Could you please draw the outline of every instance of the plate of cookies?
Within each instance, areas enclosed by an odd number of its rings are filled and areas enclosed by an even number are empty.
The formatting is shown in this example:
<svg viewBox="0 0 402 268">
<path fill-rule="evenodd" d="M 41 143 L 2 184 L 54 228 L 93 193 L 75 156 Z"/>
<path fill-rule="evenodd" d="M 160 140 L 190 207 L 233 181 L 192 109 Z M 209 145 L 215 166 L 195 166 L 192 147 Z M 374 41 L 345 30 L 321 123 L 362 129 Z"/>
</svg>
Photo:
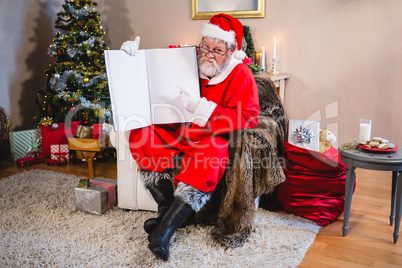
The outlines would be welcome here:
<svg viewBox="0 0 402 268">
<path fill-rule="evenodd" d="M 373 139 L 365 142 L 361 142 L 359 143 L 359 147 L 365 150 L 371 151 L 382 152 L 391 152 L 396 151 L 400 148 L 392 143 L 391 143 L 386 139 L 379 137 L 374 137 Z"/>
</svg>

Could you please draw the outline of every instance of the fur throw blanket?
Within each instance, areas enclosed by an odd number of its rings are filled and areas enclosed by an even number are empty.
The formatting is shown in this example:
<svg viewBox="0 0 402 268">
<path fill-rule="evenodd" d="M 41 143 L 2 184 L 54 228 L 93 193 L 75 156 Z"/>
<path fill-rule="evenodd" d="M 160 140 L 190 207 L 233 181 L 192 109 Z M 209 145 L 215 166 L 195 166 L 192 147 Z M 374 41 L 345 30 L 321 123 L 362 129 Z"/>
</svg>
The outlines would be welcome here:
<svg viewBox="0 0 402 268">
<path fill-rule="evenodd" d="M 261 112 L 258 125 L 254 128 L 240 130 L 231 134 L 229 145 L 229 155 L 230 163 L 227 168 L 224 176 L 213 193 L 210 200 L 196 216 L 196 222 L 215 225 L 212 237 L 224 246 L 233 248 L 242 246 L 246 242 L 252 231 L 256 210 L 255 199 L 262 194 L 271 194 L 276 186 L 286 179 L 282 169 L 281 155 L 284 151 L 284 142 L 287 132 L 286 118 L 283 105 L 276 91 L 276 87 L 270 79 L 256 78 Z"/>
</svg>

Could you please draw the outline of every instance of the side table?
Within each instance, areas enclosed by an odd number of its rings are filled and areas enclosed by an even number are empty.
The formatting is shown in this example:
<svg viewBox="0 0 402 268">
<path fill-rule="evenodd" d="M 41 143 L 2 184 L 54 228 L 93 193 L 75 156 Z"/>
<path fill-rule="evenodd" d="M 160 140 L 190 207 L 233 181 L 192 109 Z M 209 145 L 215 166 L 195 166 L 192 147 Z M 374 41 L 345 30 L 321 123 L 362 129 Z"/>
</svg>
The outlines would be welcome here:
<svg viewBox="0 0 402 268">
<path fill-rule="evenodd" d="M 401 218 L 402 206 L 402 150 L 400 149 L 395 152 L 370 152 L 360 148 L 358 149 L 348 149 L 340 152 L 341 160 L 347 165 L 347 169 L 345 190 L 344 219 L 342 230 L 343 232 L 343 236 L 346 236 L 348 229 L 348 222 L 350 213 L 353 190 L 355 182 L 355 167 L 367 169 L 385 171 L 392 171 L 392 179 L 390 225 L 392 226 L 395 220 L 393 239 L 395 244 L 397 242 L 399 235 L 399 230 Z"/>
<path fill-rule="evenodd" d="M 271 73 L 263 72 L 264 73 L 259 73 L 254 75 L 254 77 L 268 78 L 271 79 L 271 80 L 279 90 L 278 94 L 284 104 L 284 100 L 285 94 L 284 96 L 285 88 L 285 80 L 289 78 L 290 78 L 290 74 L 284 73 L 280 73 L 275 75 Z"/>
</svg>

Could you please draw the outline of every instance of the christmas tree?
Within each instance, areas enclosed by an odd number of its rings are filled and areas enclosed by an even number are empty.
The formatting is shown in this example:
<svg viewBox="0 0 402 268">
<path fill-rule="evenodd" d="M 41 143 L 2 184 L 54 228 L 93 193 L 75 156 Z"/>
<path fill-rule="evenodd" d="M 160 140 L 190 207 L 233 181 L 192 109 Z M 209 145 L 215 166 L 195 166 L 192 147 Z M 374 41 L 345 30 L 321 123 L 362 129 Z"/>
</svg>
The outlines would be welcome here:
<svg viewBox="0 0 402 268">
<path fill-rule="evenodd" d="M 89 0 L 66 0 L 63 6 L 63 10 L 57 14 L 55 26 L 58 30 L 54 39 L 48 50 L 49 55 L 56 58 L 56 62 L 45 71 L 46 81 L 45 87 L 38 92 L 37 102 L 39 106 L 39 112 L 33 119 L 37 123 L 47 126 L 53 123 L 60 123 L 65 122 L 67 116 L 69 120 L 77 120 L 88 123 L 104 122 L 109 120 L 111 114 L 110 109 L 110 100 L 105 70 L 104 53 L 106 47 L 103 40 L 104 32 L 101 25 L 101 14 L 94 8 L 97 4 Z"/>
</svg>

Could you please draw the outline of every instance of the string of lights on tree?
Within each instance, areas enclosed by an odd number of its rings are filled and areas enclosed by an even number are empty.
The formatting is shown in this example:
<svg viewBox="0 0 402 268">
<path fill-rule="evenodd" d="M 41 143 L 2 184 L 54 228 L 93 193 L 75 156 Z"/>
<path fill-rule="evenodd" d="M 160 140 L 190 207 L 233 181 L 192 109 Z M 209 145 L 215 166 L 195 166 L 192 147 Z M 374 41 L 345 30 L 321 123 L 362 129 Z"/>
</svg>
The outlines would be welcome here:
<svg viewBox="0 0 402 268">
<path fill-rule="evenodd" d="M 37 103 L 40 109 L 38 114 L 33 118 L 36 123 L 47 126 L 63 122 L 68 114 L 73 114 L 72 119 L 87 123 L 100 123 L 109 121 L 111 115 L 110 108 L 110 100 L 105 69 L 104 55 L 105 45 L 103 39 L 105 33 L 102 29 L 101 22 L 101 15 L 96 9 L 97 4 L 89 0 L 66 0 L 62 6 L 63 10 L 58 13 L 54 28 L 58 29 L 52 44 L 48 47 L 48 54 L 56 58 L 56 62 L 44 72 L 46 80 L 45 86 L 38 91 Z"/>
</svg>

